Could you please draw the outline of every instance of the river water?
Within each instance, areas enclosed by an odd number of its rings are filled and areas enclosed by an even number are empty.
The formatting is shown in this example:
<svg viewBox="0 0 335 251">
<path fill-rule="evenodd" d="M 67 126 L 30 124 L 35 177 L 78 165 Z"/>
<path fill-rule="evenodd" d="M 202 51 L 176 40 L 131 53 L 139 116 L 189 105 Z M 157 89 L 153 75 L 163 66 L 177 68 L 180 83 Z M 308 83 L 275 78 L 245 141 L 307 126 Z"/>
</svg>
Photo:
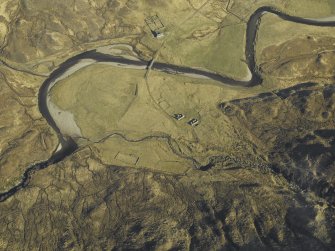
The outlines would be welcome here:
<svg viewBox="0 0 335 251">
<path fill-rule="evenodd" d="M 82 53 L 69 59 L 63 63 L 45 80 L 40 89 L 38 97 L 38 103 L 40 112 L 57 134 L 60 142 L 60 148 L 47 160 L 34 164 L 27 168 L 20 183 L 4 193 L 0 194 L 0 202 L 4 201 L 21 189 L 27 186 L 31 178 L 32 173 L 45 168 L 52 164 L 59 162 L 76 151 L 78 147 L 75 141 L 70 137 L 63 135 L 60 130 L 50 112 L 48 104 L 49 98 L 48 94 L 53 85 L 58 81 L 75 72 L 73 69 L 84 67 L 83 61 L 92 63 L 101 62 L 110 62 L 119 66 L 117 67 L 146 69 L 150 62 L 140 60 L 134 60 L 101 53 L 104 52 L 98 49 Z M 251 15 L 247 23 L 245 56 L 248 67 L 251 73 L 251 79 L 246 81 L 238 80 L 213 72 L 165 63 L 153 62 L 151 69 L 174 74 L 183 74 L 194 77 L 211 79 L 226 84 L 237 86 L 250 87 L 261 84 L 263 80 L 256 63 L 255 54 L 255 48 L 258 28 L 261 22 L 261 17 L 268 12 L 276 15 L 285 20 L 297 23 L 316 26 L 335 26 L 335 22 L 334 17 L 329 18 L 313 19 L 297 17 L 285 14 L 273 7 L 266 6 L 258 9 Z"/>
</svg>

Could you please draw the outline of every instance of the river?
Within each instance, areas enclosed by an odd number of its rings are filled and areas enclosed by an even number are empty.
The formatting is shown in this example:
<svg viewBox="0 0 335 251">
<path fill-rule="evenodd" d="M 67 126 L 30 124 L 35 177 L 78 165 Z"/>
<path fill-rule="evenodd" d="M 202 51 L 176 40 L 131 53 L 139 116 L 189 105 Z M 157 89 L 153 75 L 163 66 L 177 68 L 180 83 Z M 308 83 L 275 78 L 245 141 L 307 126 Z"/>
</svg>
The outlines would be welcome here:
<svg viewBox="0 0 335 251">
<path fill-rule="evenodd" d="M 71 58 L 63 63 L 53 72 L 49 76 L 40 87 L 38 98 L 38 104 L 40 112 L 57 134 L 61 147 L 47 160 L 34 164 L 27 168 L 22 177 L 21 182 L 6 192 L 0 194 L 0 202 L 4 201 L 29 184 L 32 174 L 37 171 L 45 168 L 52 164 L 62 161 L 66 157 L 74 153 L 78 148 L 76 142 L 70 137 L 63 135 L 50 113 L 48 106 L 48 94 L 53 85 L 57 83 L 65 74 L 69 74 L 69 69 L 78 65 L 83 60 L 92 60 L 92 63 L 97 62 L 112 62 L 119 65 L 119 67 L 139 67 L 144 69 L 151 63 L 143 60 L 135 60 L 118 57 L 103 53 L 95 50 L 82 53 Z M 297 23 L 316 26 L 335 26 L 335 21 L 333 17 L 329 18 L 313 19 L 291 16 L 280 11 L 273 7 L 265 6 L 257 9 L 250 17 L 247 23 L 245 56 L 248 67 L 251 73 L 251 79 L 246 81 L 236 80 L 226 76 L 218 74 L 213 72 L 165 63 L 153 62 L 151 69 L 153 70 L 176 74 L 183 74 L 195 77 L 211 79 L 225 84 L 237 86 L 250 87 L 261 84 L 263 80 L 256 63 L 255 54 L 255 48 L 258 29 L 261 22 L 261 17 L 268 12 L 276 15 L 285 20 Z"/>
</svg>

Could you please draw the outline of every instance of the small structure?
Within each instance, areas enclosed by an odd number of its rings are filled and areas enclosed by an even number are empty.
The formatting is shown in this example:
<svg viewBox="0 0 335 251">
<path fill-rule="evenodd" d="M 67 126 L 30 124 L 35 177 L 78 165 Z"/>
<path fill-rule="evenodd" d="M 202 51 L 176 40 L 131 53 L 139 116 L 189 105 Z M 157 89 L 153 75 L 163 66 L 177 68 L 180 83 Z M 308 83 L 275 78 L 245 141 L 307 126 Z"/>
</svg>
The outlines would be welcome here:
<svg viewBox="0 0 335 251">
<path fill-rule="evenodd" d="M 178 119 L 178 121 L 183 119 L 184 117 L 185 119 L 185 115 L 183 114 L 174 114 L 173 116 L 177 121 Z"/>
<path fill-rule="evenodd" d="M 154 37 L 158 39 L 164 37 L 164 31 L 165 27 L 163 23 L 157 14 L 156 15 L 148 17 L 145 20 L 146 23 Z"/>
<path fill-rule="evenodd" d="M 197 126 L 199 123 L 198 119 L 192 118 L 194 119 L 192 119 L 189 121 L 188 122 L 189 125 L 193 126 Z"/>
<path fill-rule="evenodd" d="M 158 32 L 160 31 L 156 32 L 158 31 L 154 32 L 153 31 L 153 35 L 158 39 L 163 38 L 164 37 L 164 33 L 162 32 Z"/>
</svg>

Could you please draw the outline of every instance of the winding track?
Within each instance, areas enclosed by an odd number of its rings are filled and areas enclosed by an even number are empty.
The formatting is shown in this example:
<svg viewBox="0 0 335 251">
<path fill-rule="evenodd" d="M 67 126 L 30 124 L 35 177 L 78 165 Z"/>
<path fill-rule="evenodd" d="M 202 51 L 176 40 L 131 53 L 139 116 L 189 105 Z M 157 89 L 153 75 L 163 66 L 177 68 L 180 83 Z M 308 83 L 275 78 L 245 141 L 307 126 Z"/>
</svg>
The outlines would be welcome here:
<svg viewBox="0 0 335 251">
<path fill-rule="evenodd" d="M 150 63 L 142 60 L 137 61 L 113 56 L 97 52 L 96 50 L 92 50 L 73 57 L 63 63 L 45 80 L 40 89 L 38 99 L 38 103 L 40 111 L 49 124 L 57 133 L 61 147 L 59 151 L 54 152 L 52 156 L 47 160 L 34 164 L 27 168 L 23 175 L 20 183 L 12 188 L 8 191 L 0 194 L 0 202 L 4 201 L 28 185 L 33 173 L 37 171 L 45 168 L 52 164 L 59 162 L 76 151 L 78 147 L 74 140 L 61 134 L 61 132 L 51 115 L 47 105 L 47 97 L 51 86 L 55 84 L 56 80 L 61 76 L 71 67 L 77 64 L 84 59 L 92 59 L 97 62 L 109 62 L 118 63 L 124 65 L 129 65 L 146 67 Z M 271 13 L 276 15 L 285 20 L 297 23 L 316 26 L 335 26 L 335 21 L 323 21 L 314 19 L 310 19 L 292 16 L 286 14 L 273 7 L 265 6 L 256 10 L 250 17 L 247 24 L 246 37 L 246 45 L 245 54 L 248 67 L 252 74 L 251 80 L 246 81 L 236 80 L 229 77 L 212 72 L 203 70 L 157 62 L 154 62 L 151 69 L 168 73 L 191 74 L 194 76 L 205 77 L 226 84 L 237 86 L 249 87 L 261 84 L 263 80 L 256 63 L 255 54 L 255 47 L 258 29 L 260 24 L 261 18 L 265 13 Z"/>
</svg>

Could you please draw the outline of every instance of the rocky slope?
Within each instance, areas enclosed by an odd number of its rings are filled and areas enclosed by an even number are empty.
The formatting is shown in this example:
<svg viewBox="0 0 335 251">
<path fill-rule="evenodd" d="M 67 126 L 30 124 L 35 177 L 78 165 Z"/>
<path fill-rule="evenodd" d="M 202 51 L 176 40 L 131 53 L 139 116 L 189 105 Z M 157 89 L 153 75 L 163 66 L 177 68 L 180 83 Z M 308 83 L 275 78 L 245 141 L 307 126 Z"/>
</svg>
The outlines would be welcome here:
<svg viewBox="0 0 335 251">
<path fill-rule="evenodd" d="M 200 126 L 202 135 L 213 145 L 229 135 L 229 154 L 223 151 L 227 146 L 212 149 L 210 144 L 201 146 L 196 140 L 190 144 L 179 142 L 173 146 L 184 154 L 198 154 L 206 164 L 178 175 L 107 164 L 100 158 L 102 144 L 85 145 L 65 160 L 33 174 L 27 187 L 0 203 L 0 250 L 119 250 L 123 249 L 202 250 L 208 249 L 223 250 L 332 250 L 335 245 L 335 155 L 335 128 L 334 124 L 335 92 L 333 62 L 334 38 L 333 37 L 303 37 L 270 46 L 259 54 L 259 69 L 265 77 L 264 86 L 257 87 L 248 93 L 243 89 L 244 98 L 221 101 L 215 106 L 204 109 L 204 114 L 217 123 L 210 130 Z M 0 4 L 0 132 L 0 193 L 6 191 L 20 180 L 23 172 L 31 164 L 48 158 L 57 147 L 57 137 L 38 111 L 37 96 L 39 88 L 50 72 L 66 59 L 83 51 L 112 43 L 128 43 L 145 59 L 152 58 L 161 43 L 153 39 L 143 21 L 146 16 L 163 9 L 171 29 L 188 15 L 209 19 L 224 30 L 226 22 L 221 23 L 226 16 L 243 22 L 257 5 L 276 4 L 290 13 L 320 16 L 330 15 L 333 10 L 327 7 L 329 1 L 309 1 L 301 8 L 301 0 L 281 1 L 213 1 L 191 0 L 187 1 L 83 0 L 2 0 Z M 190 94 L 195 99 L 204 94 L 209 101 L 215 97 L 212 93 Z M 191 83 L 183 84 L 184 89 L 194 90 Z M 214 128 L 221 138 L 210 132 Z M 227 125 L 223 133 L 219 125 Z M 183 89 L 172 88 L 171 93 Z M 189 107 L 194 107 L 194 103 L 188 102 Z M 210 15 L 215 10 L 215 19 Z M 191 131 L 190 136 L 197 138 Z M 319 8 L 310 8 L 314 4 Z"/>
<path fill-rule="evenodd" d="M 233 250 L 303 249 L 326 250 L 334 245 L 334 209 L 305 199 L 298 191 L 294 191 L 282 176 L 241 167 L 226 171 L 214 168 L 210 171 L 193 171 L 185 176 L 174 176 L 103 165 L 87 147 L 62 163 L 37 173 L 27 188 L 10 199 L 1 204 L 1 217 L 2 223 L 0 245 L 2 249 L 18 250 L 23 249 L 34 249 L 38 243 L 39 248 L 53 250 L 110 249 L 174 249 L 181 250 L 188 249 L 202 250 L 207 248 Z"/>
<path fill-rule="evenodd" d="M 315 192 L 317 195 L 325 198 L 333 205 L 335 201 L 334 159 L 334 139 L 335 135 L 334 124 L 335 85 L 322 86 L 314 83 L 303 83 L 293 87 L 267 93 L 263 93 L 256 97 L 223 103 L 219 106 L 225 114 L 236 118 L 236 122 L 241 124 L 249 133 L 262 142 L 262 149 L 273 172 L 281 174 L 290 181 L 297 184 L 301 189 Z"/>
</svg>

